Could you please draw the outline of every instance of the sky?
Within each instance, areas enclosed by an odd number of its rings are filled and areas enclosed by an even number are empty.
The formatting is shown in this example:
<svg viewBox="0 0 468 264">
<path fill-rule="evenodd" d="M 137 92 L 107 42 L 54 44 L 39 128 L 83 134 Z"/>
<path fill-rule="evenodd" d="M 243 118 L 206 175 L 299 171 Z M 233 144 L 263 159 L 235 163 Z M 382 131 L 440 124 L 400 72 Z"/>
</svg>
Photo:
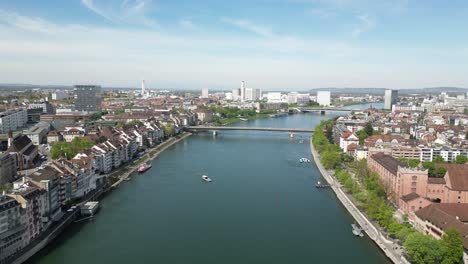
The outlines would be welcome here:
<svg viewBox="0 0 468 264">
<path fill-rule="evenodd" d="M 107 87 L 138 87 L 142 79 L 146 79 L 147 87 L 157 89 L 198 89 L 204 87 L 211 89 L 232 89 L 238 87 L 243 79 L 249 87 L 266 89 L 300 90 L 329 87 L 381 87 L 398 89 L 447 86 L 468 87 L 468 1 L 463 0 L 276 0 L 83 0 L 0 0 L 0 83 L 21 83 L 51 85 L 97 84 Z"/>
</svg>

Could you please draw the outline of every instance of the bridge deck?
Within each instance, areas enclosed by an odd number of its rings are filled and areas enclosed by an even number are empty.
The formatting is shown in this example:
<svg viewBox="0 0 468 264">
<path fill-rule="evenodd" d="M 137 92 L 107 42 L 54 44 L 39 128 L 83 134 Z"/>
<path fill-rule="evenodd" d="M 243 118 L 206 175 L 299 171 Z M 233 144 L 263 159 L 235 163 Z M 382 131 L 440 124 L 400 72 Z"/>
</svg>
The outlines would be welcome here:
<svg viewBox="0 0 468 264">
<path fill-rule="evenodd" d="M 295 128 L 274 128 L 252 127 L 237 127 L 217 126 L 190 126 L 185 129 L 192 131 L 199 131 L 214 130 L 218 131 L 227 130 L 234 130 L 255 131 L 266 131 L 281 132 L 285 132 L 306 133 L 313 133 L 314 131 L 313 129 Z"/>
</svg>

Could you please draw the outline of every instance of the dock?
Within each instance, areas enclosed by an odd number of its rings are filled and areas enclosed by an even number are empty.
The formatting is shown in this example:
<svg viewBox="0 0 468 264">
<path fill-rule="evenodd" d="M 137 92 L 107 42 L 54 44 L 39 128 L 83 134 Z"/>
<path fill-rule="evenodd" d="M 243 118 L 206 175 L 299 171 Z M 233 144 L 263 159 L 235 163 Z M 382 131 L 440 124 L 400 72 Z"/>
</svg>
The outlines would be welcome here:
<svg viewBox="0 0 468 264">
<path fill-rule="evenodd" d="M 316 189 L 317 188 L 329 188 L 332 186 L 329 184 L 324 184 L 319 181 L 315 184 Z"/>
</svg>

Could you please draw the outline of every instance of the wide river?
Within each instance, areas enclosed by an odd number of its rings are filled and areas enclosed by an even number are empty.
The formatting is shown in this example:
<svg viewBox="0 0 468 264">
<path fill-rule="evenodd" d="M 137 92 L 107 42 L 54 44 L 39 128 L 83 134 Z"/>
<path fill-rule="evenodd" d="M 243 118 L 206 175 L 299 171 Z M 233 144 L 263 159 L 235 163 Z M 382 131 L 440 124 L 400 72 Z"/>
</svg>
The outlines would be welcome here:
<svg viewBox="0 0 468 264">
<path fill-rule="evenodd" d="M 305 165 L 298 162 L 301 157 L 310 158 L 309 135 L 296 135 L 292 140 L 287 133 L 267 132 L 231 131 L 221 133 L 215 137 L 210 132 L 194 135 L 169 148 L 154 161 L 152 169 L 141 175 L 136 176 L 129 182 L 125 182 L 101 201 L 101 208 L 97 216 L 90 222 L 73 224 L 54 242 L 28 262 L 37 264 L 130 263 L 192 264 L 285 263 L 390 263 L 369 238 L 359 238 L 351 235 L 352 218 L 336 199 L 334 193 L 328 189 L 317 189 L 314 185 L 320 178 L 314 163 Z M 243 126 L 312 128 L 322 120 L 331 118 L 339 113 L 323 115 L 308 113 L 239 123 Z M 203 183 L 200 178 L 204 173 L 213 179 L 213 183 Z"/>
</svg>

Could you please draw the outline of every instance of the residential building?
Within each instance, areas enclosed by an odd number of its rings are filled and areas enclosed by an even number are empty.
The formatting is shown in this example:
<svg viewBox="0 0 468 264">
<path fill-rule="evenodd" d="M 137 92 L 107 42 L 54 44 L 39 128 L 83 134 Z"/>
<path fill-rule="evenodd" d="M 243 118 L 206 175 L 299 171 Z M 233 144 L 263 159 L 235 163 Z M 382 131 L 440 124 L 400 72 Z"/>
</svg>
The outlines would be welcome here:
<svg viewBox="0 0 468 264">
<path fill-rule="evenodd" d="M 74 138 L 79 137 L 83 137 L 85 134 L 85 129 L 81 127 L 65 127 L 65 130 L 61 132 L 61 133 L 63 137 L 64 141 L 68 142 L 72 142 Z"/>
<path fill-rule="evenodd" d="M 356 160 L 368 159 L 368 148 L 365 146 L 357 146 L 354 156 Z"/>
<path fill-rule="evenodd" d="M 415 216 L 414 227 L 419 231 L 432 236 L 440 240 L 447 229 L 455 229 L 459 232 L 464 248 L 468 250 L 468 204 L 458 203 L 449 203 L 443 204 L 435 203 L 416 211 Z"/>
<path fill-rule="evenodd" d="M 365 145 L 369 147 L 374 147 L 387 148 L 403 146 L 405 143 L 406 145 L 406 140 L 402 137 L 398 135 L 374 135 L 367 137 L 365 140 Z"/>
<path fill-rule="evenodd" d="M 0 194 L 0 263 L 9 263 L 10 257 L 17 253 L 23 248 L 24 244 L 23 238 L 23 234 L 25 234 L 25 226 L 21 225 L 21 219 L 20 204 L 14 199 L 8 196 L 4 194 Z"/>
<path fill-rule="evenodd" d="M 317 99 L 316 99 L 318 104 L 322 106 L 330 106 L 331 104 L 331 92 L 329 91 L 317 91 Z"/>
<path fill-rule="evenodd" d="M 34 126 L 27 130 L 24 130 L 23 133 L 26 136 L 31 140 L 34 145 L 39 145 L 45 142 L 46 141 L 47 133 L 49 132 L 50 128 L 50 124 L 46 122 L 39 122 L 39 123 L 34 125 Z"/>
<path fill-rule="evenodd" d="M 424 162 L 425 161 L 433 161 L 434 157 L 440 156 L 447 162 L 453 162 L 456 158 L 459 155 L 463 155 L 467 157 L 468 157 L 468 149 L 459 149 L 447 147 L 434 148 L 430 147 L 421 146 L 417 148 L 420 150 L 420 160 Z"/>
<path fill-rule="evenodd" d="M 48 132 L 47 137 L 47 143 L 50 144 L 55 143 L 53 142 L 58 142 L 63 141 L 63 137 L 59 132 L 54 130 L 55 131 L 52 131 Z"/>
<path fill-rule="evenodd" d="M 51 114 L 55 113 L 54 112 L 54 107 L 47 101 L 43 101 L 45 102 L 37 102 L 31 103 L 28 105 L 28 109 L 41 109 L 42 111 L 42 113 Z"/>
<path fill-rule="evenodd" d="M 5 134 L 11 131 L 15 131 L 25 126 L 28 120 L 28 114 L 26 109 L 16 109 L 14 110 L 10 110 L 2 112 L 0 112 L 0 132 L 1 134 Z"/>
<path fill-rule="evenodd" d="M 421 155 L 421 153 L 420 149 L 414 147 L 406 146 L 396 146 L 398 147 L 394 147 L 391 149 L 391 153 L 392 157 L 397 158 L 403 158 L 408 159 L 419 160 Z"/>
<path fill-rule="evenodd" d="M 268 92 L 267 95 L 267 102 L 270 103 L 281 103 L 282 101 L 282 96 L 280 92 Z"/>
<path fill-rule="evenodd" d="M 348 146 L 352 144 L 357 145 L 355 146 L 359 145 L 359 140 L 358 136 L 355 133 L 348 131 L 341 133 L 340 139 L 339 146 L 345 153 L 348 152 Z"/>
<path fill-rule="evenodd" d="M 88 111 L 86 112 L 99 111 L 101 108 L 101 102 L 102 98 L 101 91 L 101 86 L 91 85 L 74 85 L 75 99 L 75 109 L 78 111 Z"/>
<path fill-rule="evenodd" d="M 398 91 L 396 90 L 387 89 L 385 90 L 384 99 L 384 109 L 391 110 L 393 105 L 397 102 L 398 95 Z"/>
<path fill-rule="evenodd" d="M 208 109 L 197 109 L 195 112 L 197 116 L 198 120 L 200 120 L 202 122 L 212 122 L 213 120 L 213 111 Z"/>
<path fill-rule="evenodd" d="M 12 182 L 15 178 L 17 174 L 16 155 L 8 153 L 1 153 L 0 156 L 0 186 L 4 185 L 6 183 Z"/>
<path fill-rule="evenodd" d="M 70 97 L 68 93 L 63 91 L 55 91 L 57 92 L 53 92 L 51 95 L 52 100 L 64 100 L 69 98 Z"/>
<path fill-rule="evenodd" d="M 23 237 L 23 246 L 27 246 L 30 242 L 39 237 L 46 228 L 47 220 L 46 213 L 47 199 L 47 195 L 46 191 L 40 188 L 33 182 L 24 178 L 14 183 L 14 189 L 8 196 L 15 199 L 21 205 L 21 223 L 25 231 Z"/>
<path fill-rule="evenodd" d="M 43 221 L 49 225 L 50 224 L 55 221 L 58 221 L 63 216 L 63 212 L 61 210 L 60 191 L 60 173 L 56 170 L 50 166 L 46 166 L 45 168 L 37 171 L 29 175 L 28 179 L 41 189 L 46 191 L 46 203 L 44 212 L 43 217 Z"/>
</svg>

